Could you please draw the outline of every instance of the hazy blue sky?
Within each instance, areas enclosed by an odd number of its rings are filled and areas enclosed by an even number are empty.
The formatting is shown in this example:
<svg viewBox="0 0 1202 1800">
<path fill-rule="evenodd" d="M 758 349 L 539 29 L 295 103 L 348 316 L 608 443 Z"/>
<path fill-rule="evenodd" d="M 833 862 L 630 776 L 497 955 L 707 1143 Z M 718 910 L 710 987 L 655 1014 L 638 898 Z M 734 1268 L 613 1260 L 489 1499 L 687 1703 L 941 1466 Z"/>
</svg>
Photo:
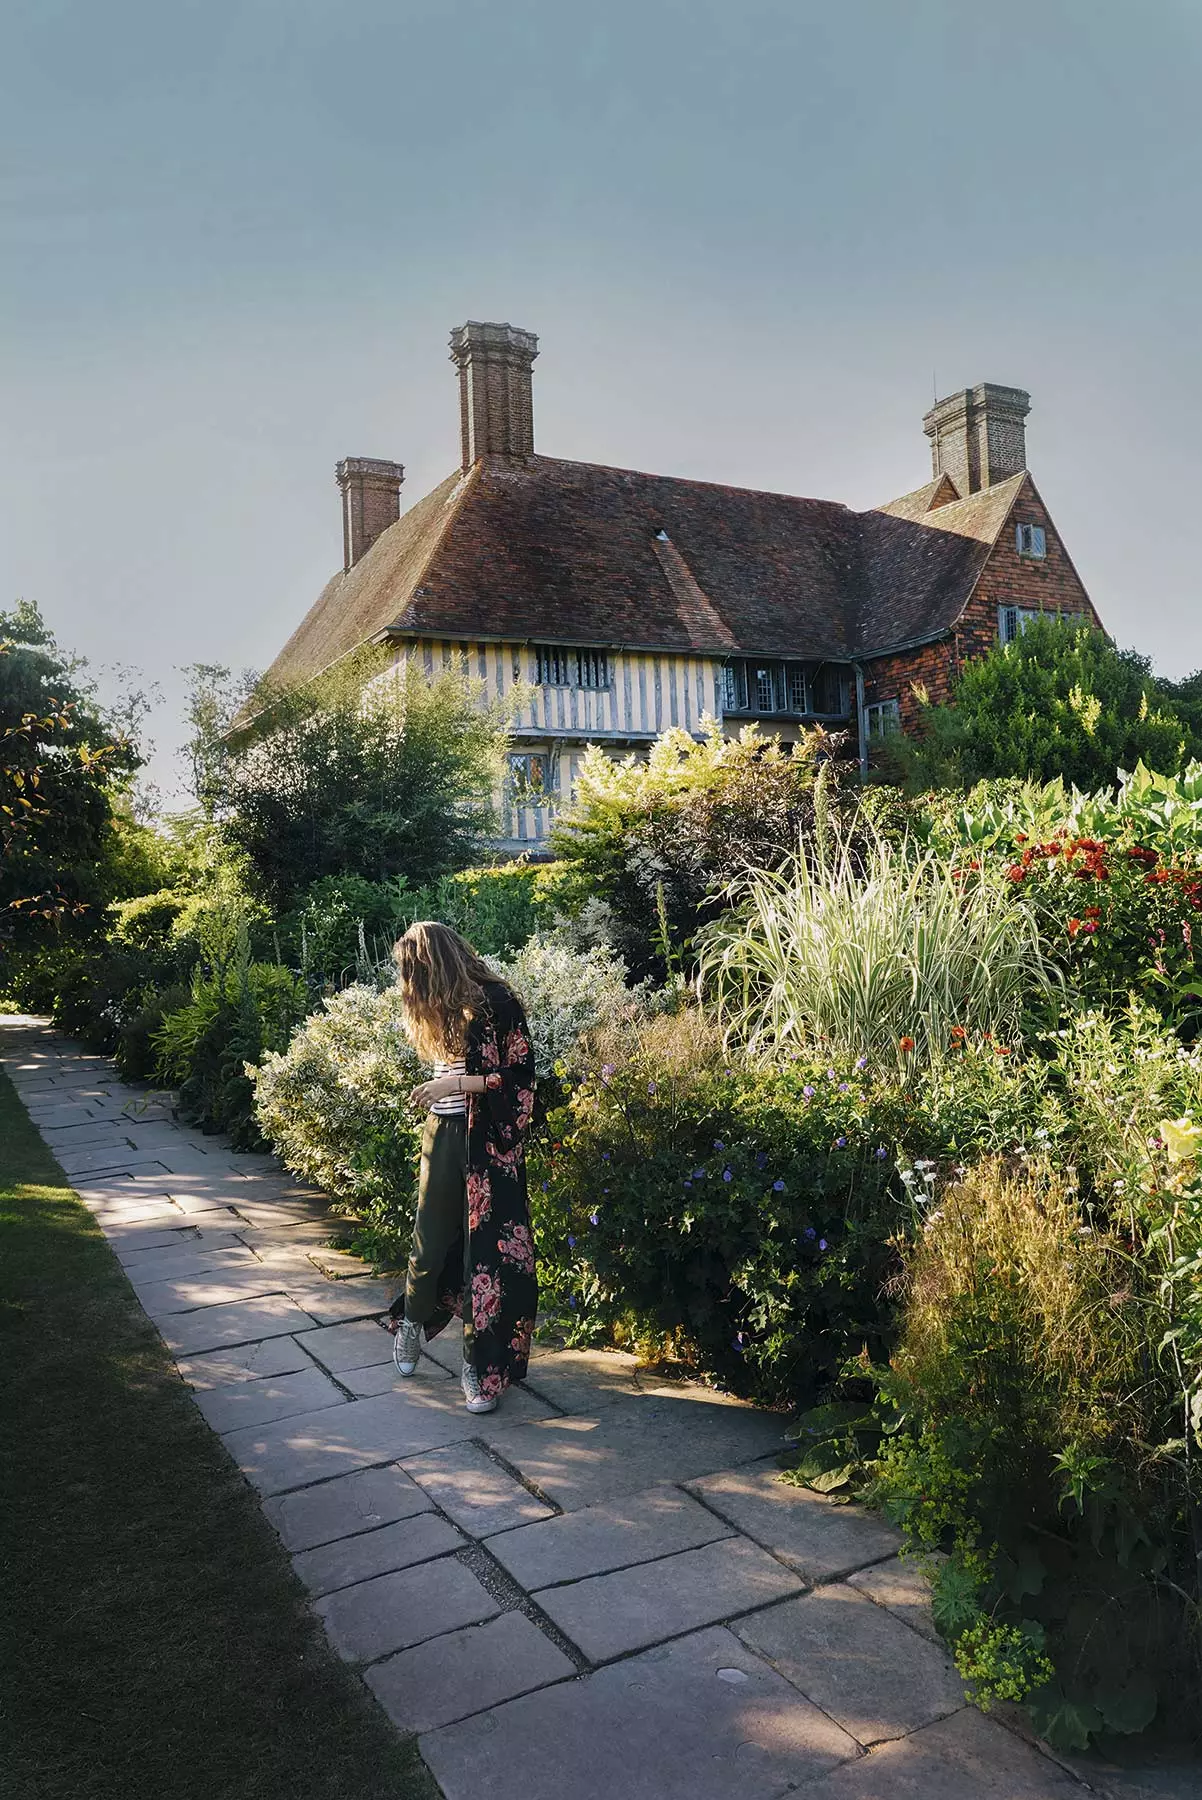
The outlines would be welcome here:
<svg viewBox="0 0 1202 1800">
<path fill-rule="evenodd" d="M 456 465 L 458 411 L 446 335 L 466 317 L 506 319 L 540 333 L 535 438 L 542 452 L 870 504 L 921 484 L 930 468 L 920 420 L 933 395 L 985 379 L 1029 387 L 1028 460 L 1090 590 L 1114 633 L 1176 676 L 1202 663 L 1199 557 L 1202 8 L 1193 0 L 1013 0 L 987 7 L 948 0 L 611 0 L 585 7 L 576 0 L 243 0 L 8 0 L 0 78 L 3 388 L 0 422 L 0 596 L 35 598 L 62 639 L 99 662 L 133 663 L 164 684 L 156 775 L 170 785 L 183 662 L 267 663 L 342 558 L 334 460 L 349 453 L 401 459 L 411 501 Z"/>
</svg>

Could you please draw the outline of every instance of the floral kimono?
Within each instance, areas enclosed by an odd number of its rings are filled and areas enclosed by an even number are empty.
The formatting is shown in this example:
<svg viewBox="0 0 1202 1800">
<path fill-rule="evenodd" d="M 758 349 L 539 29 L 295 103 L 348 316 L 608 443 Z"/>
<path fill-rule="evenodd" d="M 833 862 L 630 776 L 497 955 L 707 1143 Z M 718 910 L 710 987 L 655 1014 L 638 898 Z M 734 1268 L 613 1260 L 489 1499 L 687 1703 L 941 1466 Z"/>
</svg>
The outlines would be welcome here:
<svg viewBox="0 0 1202 1800">
<path fill-rule="evenodd" d="M 470 1318 L 474 1334 L 471 1356 L 484 1395 L 492 1399 L 525 1376 L 537 1308 L 537 1285 L 525 1166 L 525 1143 L 532 1120 L 535 1081 L 533 1052 L 523 1008 L 508 988 L 500 984 L 485 985 L 485 1007 L 468 1024 L 464 1052 L 466 1073 L 485 1077 L 485 1092 L 467 1095 L 466 1173 L 468 1242 L 465 1249 L 462 1232 L 446 1258 L 438 1285 L 439 1307 L 425 1324 L 426 1338 L 433 1338 L 453 1317 Z"/>
</svg>

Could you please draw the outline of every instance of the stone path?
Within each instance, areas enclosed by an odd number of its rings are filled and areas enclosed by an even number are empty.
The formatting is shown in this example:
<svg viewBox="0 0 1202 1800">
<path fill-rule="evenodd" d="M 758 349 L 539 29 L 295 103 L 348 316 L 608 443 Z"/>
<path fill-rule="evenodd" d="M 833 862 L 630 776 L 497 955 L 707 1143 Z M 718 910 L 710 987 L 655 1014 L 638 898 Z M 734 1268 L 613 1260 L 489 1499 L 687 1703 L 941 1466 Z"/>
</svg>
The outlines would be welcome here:
<svg viewBox="0 0 1202 1800">
<path fill-rule="evenodd" d="M 83 1053 L 37 1020 L 0 1018 L 0 1056 L 38 1128 L 107 1236 L 208 1421 L 261 1498 L 338 1652 L 356 1665 L 398 1728 L 413 1733 L 448 1800 L 764 1800 L 800 1789 L 812 1800 L 1066 1800 L 1087 1791 L 1073 1773 L 969 1706 L 931 1624 L 924 1583 L 881 1520 L 777 1481 L 782 1420 L 695 1386 L 644 1378 L 629 1355 L 536 1351 L 527 1384 L 485 1418 L 465 1413 L 456 1378 L 461 1347 L 445 1334 L 408 1382 L 396 1376 L 381 1319 L 393 1290 L 353 1257 L 330 1250 L 326 1200 L 264 1156 L 244 1155 L 173 1122 L 168 1099 L 123 1086 L 106 1060 Z M 1090 1785 L 1121 1800 L 1195 1792 L 1089 1768 Z"/>
</svg>

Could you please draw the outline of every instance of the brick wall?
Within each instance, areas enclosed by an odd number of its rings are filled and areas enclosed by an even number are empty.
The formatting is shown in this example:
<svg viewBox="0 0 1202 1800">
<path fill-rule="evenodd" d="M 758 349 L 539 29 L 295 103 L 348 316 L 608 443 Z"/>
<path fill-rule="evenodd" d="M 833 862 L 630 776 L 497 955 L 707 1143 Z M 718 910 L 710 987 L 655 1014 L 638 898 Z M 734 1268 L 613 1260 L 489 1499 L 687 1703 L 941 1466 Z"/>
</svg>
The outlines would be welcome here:
<svg viewBox="0 0 1202 1800">
<path fill-rule="evenodd" d="M 912 729 L 920 709 L 912 691 L 915 683 L 923 684 L 935 703 L 948 701 L 963 662 L 986 653 L 998 642 L 999 608 L 1008 605 L 1038 611 L 1083 613 L 1096 627 L 1103 625 L 1068 557 L 1058 533 L 1032 482 L 1026 481 L 964 611 L 946 638 L 915 650 L 873 660 L 865 665 L 865 698 L 869 702 L 898 699 L 903 729 Z M 1040 560 L 1018 555 L 1014 529 L 1019 523 L 1043 526 L 1046 539 L 1046 556 Z"/>
</svg>

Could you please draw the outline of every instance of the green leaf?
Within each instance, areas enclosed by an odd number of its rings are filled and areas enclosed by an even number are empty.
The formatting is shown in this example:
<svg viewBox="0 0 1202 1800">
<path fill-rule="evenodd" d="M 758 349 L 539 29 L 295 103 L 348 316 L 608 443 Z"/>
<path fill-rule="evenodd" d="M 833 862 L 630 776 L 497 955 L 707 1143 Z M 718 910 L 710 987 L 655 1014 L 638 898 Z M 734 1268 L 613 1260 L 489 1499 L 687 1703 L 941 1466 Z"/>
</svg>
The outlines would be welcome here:
<svg viewBox="0 0 1202 1800">
<path fill-rule="evenodd" d="M 1143 1730 L 1151 1723 L 1157 1711 L 1159 1698 L 1156 1682 L 1147 1672 L 1138 1671 L 1120 1686 L 1097 1692 L 1098 1706 L 1109 1730 L 1132 1735 Z"/>
<path fill-rule="evenodd" d="M 852 1464 L 845 1464 L 839 1467 L 815 1474 L 808 1481 L 808 1486 L 819 1493 L 828 1493 L 847 1486 L 853 1477 L 856 1465 Z"/>
<path fill-rule="evenodd" d="M 1057 1684 L 1050 1684 L 1030 1695 L 1028 1702 L 1031 1718 L 1036 1731 L 1052 1748 L 1059 1750 L 1088 1749 L 1091 1740 L 1103 1727 L 1104 1722 L 1101 1713 L 1088 1702 L 1070 1699 Z"/>
<path fill-rule="evenodd" d="M 996 1578 L 1009 1598 L 1017 1603 L 1027 1595 L 1038 1594 L 1042 1590 L 1047 1570 L 1038 1550 L 1033 1544 L 1025 1543 L 1020 1546 L 1014 1558 L 1003 1552 L 998 1555 L 995 1565 Z"/>
</svg>

